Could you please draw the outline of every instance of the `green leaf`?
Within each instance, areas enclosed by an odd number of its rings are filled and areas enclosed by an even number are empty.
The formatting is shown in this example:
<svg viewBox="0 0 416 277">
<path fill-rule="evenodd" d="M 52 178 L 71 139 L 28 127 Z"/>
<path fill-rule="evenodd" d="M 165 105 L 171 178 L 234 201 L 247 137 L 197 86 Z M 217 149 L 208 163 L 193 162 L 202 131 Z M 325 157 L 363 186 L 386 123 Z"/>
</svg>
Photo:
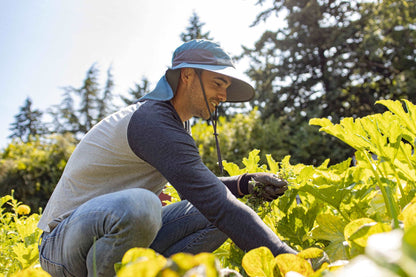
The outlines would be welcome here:
<svg viewBox="0 0 416 277">
<path fill-rule="evenodd" d="M 198 265 L 198 263 L 194 256 L 190 254 L 186 253 L 178 253 L 173 255 L 172 255 L 170 259 L 183 271 L 187 271 L 194 267 Z"/>
<path fill-rule="evenodd" d="M 330 214 L 319 214 L 316 218 L 317 227 L 316 227 L 311 231 L 310 235 L 313 239 L 320 240 L 325 240 L 331 243 L 325 248 L 325 252 L 327 253 L 331 260 L 344 260 L 348 258 L 347 253 L 344 244 L 345 239 L 344 234 L 344 230 L 346 223 L 338 216 Z"/>
<path fill-rule="evenodd" d="M 327 118 L 311 118 L 309 122 L 310 125 L 314 125 L 324 127 L 328 127 L 333 126 L 332 122 Z"/>
<path fill-rule="evenodd" d="M 10 201 L 14 199 L 11 195 L 7 195 L 0 198 L 0 207 L 1 207 L 6 203 L 9 201 Z"/>
<path fill-rule="evenodd" d="M 330 214 L 320 214 L 316 217 L 316 221 L 318 226 L 312 230 L 311 236 L 315 239 L 319 239 L 331 241 L 344 240 L 344 230 L 346 223 L 338 216 Z"/>
<path fill-rule="evenodd" d="M 270 154 L 266 154 L 266 157 L 267 161 L 270 171 L 271 172 L 277 174 L 279 171 L 279 166 L 278 162 L 275 161 Z"/>
<path fill-rule="evenodd" d="M 262 276 L 267 277 L 274 276 L 274 271 L 276 264 L 276 262 L 272 253 L 267 247 L 260 247 L 255 249 L 251 250 L 245 254 L 242 261 L 242 265 L 244 269 L 249 276 L 253 276 L 260 277 Z"/>
<path fill-rule="evenodd" d="M 352 221 L 345 227 L 344 234 L 346 239 L 351 246 L 353 242 L 354 243 L 361 247 L 366 247 L 368 238 L 372 235 L 375 234 L 389 231 L 391 230 L 391 226 L 387 224 L 383 223 L 376 222 L 369 218 L 363 218 Z"/>
<path fill-rule="evenodd" d="M 408 274 L 408 276 L 416 276 L 416 224 L 406 231 L 403 237 L 402 244 L 403 251 L 404 255 L 399 263 L 402 267 Z"/>
<path fill-rule="evenodd" d="M 414 226 L 416 226 L 416 196 L 402 211 L 398 218 L 402 221 L 403 221 L 405 231 L 406 230 L 408 230 Z"/>
<path fill-rule="evenodd" d="M 304 166 L 306 167 L 302 168 L 299 174 L 296 179 L 299 183 L 303 183 L 308 181 L 313 178 L 313 174 L 314 175 L 316 171 L 313 166 Z"/>
<path fill-rule="evenodd" d="M 296 255 L 292 254 L 282 254 L 280 255 L 279 255 L 275 258 L 277 266 L 280 272 L 281 276 L 286 276 L 287 273 L 292 271 L 295 272 L 302 274 L 304 276 L 308 276 L 314 273 L 314 271 L 310 263 L 304 259 Z"/>
<path fill-rule="evenodd" d="M 228 162 L 224 160 L 223 162 L 224 170 L 227 171 L 230 176 L 234 176 L 246 173 L 247 171 L 243 169 L 241 169 L 234 163 Z"/>
<path fill-rule="evenodd" d="M 408 109 L 409 113 L 406 112 L 403 108 L 403 103 L 398 100 L 394 101 L 388 100 L 380 100 L 375 103 L 377 104 L 381 104 L 385 106 L 392 112 L 397 115 L 400 119 L 400 122 L 410 131 L 414 134 L 416 134 L 416 109 L 414 105 L 408 101 L 407 100 L 403 100 L 406 105 L 407 110 Z"/>
<path fill-rule="evenodd" d="M 322 249 L 314 247 L 310 247 L 312 248 L 303 249 L 305 250 L 300 251 L 297 255 L 302 258 L 305 259 L 319 258 L 323 256 L 324 251 Z"/>
<path fill-rule="evenodd" d="M 165 264 L 166 260 L 158 259 L 153 259 L 145 260 L 141 261 L 137 261 L 133 263 L 128 264 L 123 267 L 117 272 L 117 276 L 120 277 L 132 277 L 141 276 L 152 277 L 156 277 L 159 272 L 161 271 Z"/>
<path fill-rule="evenodd" d="M 250 173 L 254 173 L 259 172 L 258 168 L 258 164 L 260 160 L 259 154 L 261 150 L 255 149 L 249 153 L 249 157 L 248 158 L 244 158 L 242 162 L 246 167 L 247 172 Z"/>
<path fill-rule="evenodd" d="M 308 239 L 308 234 L 313 227 L 316 217 L 320 211 L 320 206 L 315 203 L 312 207 L 308 208 L 302 206 L 298 206 L 294 207 L 291 211 L 278 221 L 276 223 L 276 228 L 281 237 L 288 241 L 291 245 L 298 245 L 302 247 L 310 247 L 310 243 L 306 240 Z"/>
<path fill-rule="evenodd" d="M 134 262 L 139 259 L 144 260 L 153 259 L 160 256 L 159 254 L 158 254 L 153 250 L 149 248 L 143 248 L 135 247 L 137 248 L 132 248 L 127 251 L 124 255 L 122 259 L 122 264 L 127 264 L 133 262 Z"/>
<path fill-rule="evenodd" d="M 312 181 L 316 184 L 307 184 L 299 188 L 299 191 L 304 191 L 325 202 L 325 204 L 328 204 L 336 208 L 339 208 L 342 201 L 346 198 L 346 194 L 350 194 L 350 191 L 339 188 L 336 183 L 327 182 L 329 181 L 326 178 L 319 176 Z"/>
<path fill-rule="evenodd" d="M 205 276 L 208 277 L 218 277 L 217 260 L 214 254 L 210 253 L 200 253 L 194 256 L 194 258 L 198 265 L 202 265 L 204 268 Z"/>
</svg>

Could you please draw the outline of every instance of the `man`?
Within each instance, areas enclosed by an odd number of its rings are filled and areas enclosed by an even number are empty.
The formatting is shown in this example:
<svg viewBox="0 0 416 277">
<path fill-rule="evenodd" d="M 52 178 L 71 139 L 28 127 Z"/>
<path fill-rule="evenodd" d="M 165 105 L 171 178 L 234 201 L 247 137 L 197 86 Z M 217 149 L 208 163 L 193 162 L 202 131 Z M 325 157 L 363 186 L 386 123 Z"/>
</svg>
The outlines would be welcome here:
<svg viewBox="0 0 416 277">
<path fill-rule="evenodd" d="M 237 75 L 230 57 L 217 43 L 201 40 L 194 40 L 179 47 L 173 54 L 172 66 L 161 79 L 154 90 L 134 104 L 106 118 L 91 129 L 79 143 L 69 160 L 61 178 L 46 207 L 38 226 L 44 231 L 40 247 L 40 261 L 43 268 L 53 276 L 92 276 L 95 268 L 98 276 L 114 276 L 114 263 L 119 262 L 127 250 L 133 247 L 149 247 L 166 256 L 179 252 L 195 253 L 213 251 L 229 237 L 242 249 L 247 250 L 262 246 L 268 246 L 274 254 L 296 252 L 281 241 L 261 220 L 252 210 L 236 199 L 252 191 L 249 181 L 253 179 L 266 185 L 265 199 L 274 200 L 287 189 L 287 183 L 270 174 L 246 174 L 239 176 L 218 178 L 203 164 L 194 141 L 189 133 L 188 120 L 194 116 L 209 119 L 220 102 L 229 101 L 234 102 L 251 100 L 255 90 Z M 168 180 L 185 200 L 162 208 L 158 196 Z"/>
</svg>

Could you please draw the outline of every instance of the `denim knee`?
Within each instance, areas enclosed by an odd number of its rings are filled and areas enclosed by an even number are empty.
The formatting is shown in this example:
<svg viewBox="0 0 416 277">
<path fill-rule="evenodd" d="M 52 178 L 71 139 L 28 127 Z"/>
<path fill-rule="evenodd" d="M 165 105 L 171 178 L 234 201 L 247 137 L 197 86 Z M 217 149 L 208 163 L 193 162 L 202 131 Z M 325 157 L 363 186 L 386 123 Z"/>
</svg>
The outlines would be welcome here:
<svg viewBox="0 0 416 277">
<path fill-rule="evenodd" d="M 125 194 L 114 203 L 117 205 L 117 215 L 119 222 L 119 227 L 128 228 L 131 232 L 139 234 L 143 237 L 143 235 L 150 236 L 152 241 L 162 225 L 162 206 L 159 198 L 154 193 L 144 189 L 130 189 L 122 192 Z"/>
</svg>

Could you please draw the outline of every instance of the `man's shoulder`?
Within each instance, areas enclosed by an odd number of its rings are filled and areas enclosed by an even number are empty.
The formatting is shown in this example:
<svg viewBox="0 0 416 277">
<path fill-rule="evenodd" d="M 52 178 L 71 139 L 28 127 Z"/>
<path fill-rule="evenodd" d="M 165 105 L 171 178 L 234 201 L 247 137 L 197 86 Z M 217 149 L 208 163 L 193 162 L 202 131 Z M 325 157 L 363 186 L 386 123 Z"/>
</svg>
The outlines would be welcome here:
<svg viewBox="0 0 416 277">
<path fill-rule="evenodd" d="M 180 119 L 175 110 L 172 104 L 168 101 L 147 100 L 143 102 L 139 102 L 140 104 L 134 113 L 132 119 L 133 121 L 138 120 L 142 121 L 143 120 L 152 122 L 163 121 L 172 121 L 170 120 L 176 121 L 180 120 Z"/>
</svg>

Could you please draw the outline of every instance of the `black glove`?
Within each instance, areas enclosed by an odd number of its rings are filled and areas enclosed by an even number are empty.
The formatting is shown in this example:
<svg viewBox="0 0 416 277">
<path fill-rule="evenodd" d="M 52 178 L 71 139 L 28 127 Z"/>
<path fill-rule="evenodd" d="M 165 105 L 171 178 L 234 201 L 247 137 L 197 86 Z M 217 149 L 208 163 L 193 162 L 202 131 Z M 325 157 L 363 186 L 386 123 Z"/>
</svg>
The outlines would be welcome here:
<svg viewBox="0 0 416 277">
<path fill-rule="evenodd" d="M 251 194 L 257 197 L 266 201 L 271 201 L 276 199 L 280 196 L 284 194 L 287 189 L 288 184 L 285 180 L 281 179 L 275 174 L 262 172 L 263 173 L 249 173 L 241 175 L 238 181 L 239 194 Z"/>
</svg>

